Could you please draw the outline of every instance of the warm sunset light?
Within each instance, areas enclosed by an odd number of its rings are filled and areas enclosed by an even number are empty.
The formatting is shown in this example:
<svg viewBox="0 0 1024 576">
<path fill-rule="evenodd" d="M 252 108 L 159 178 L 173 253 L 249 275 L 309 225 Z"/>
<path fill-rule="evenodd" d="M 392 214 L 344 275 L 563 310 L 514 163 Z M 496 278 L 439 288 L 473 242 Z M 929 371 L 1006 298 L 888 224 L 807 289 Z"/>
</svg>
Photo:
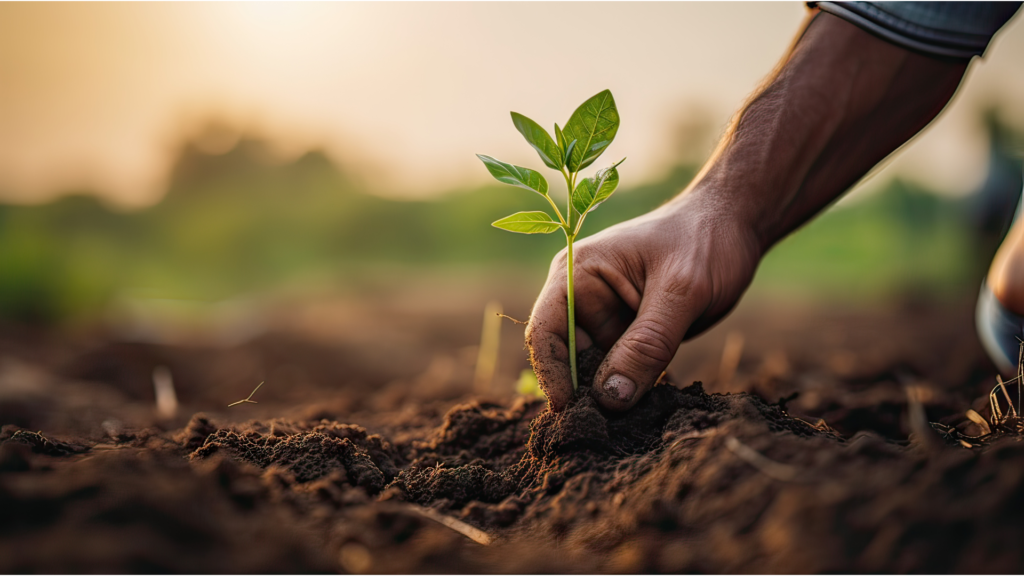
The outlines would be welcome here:
<svg viewBox="0 0 1024 576">
<path fill-rule="evenodd" d="M 678 126 L 701 127 L 698 150 L 706 152 L 730 115 L 771 68 L 801 22 L 806 9 L 798 3 L 596 3 L 385 3 L 1 4 L 0 19 L 0 196 L 11 200 L 35 201 L 68 191 L 87 189 L 127 205 L 152 203 L 163 193 L 171 156 L 180 140 L 213 118 L 241 130 L 267 135 L 286 158 L 311 147 L 325 147 L 336 161 L 366 176 L 368 186 L 387 195 L 414 196 L 483 181 L 472 154 L 483 147 L 519 161 L 526 155 L 497 134 L 508 119 L 493 110 L 529 108 L 547 125 L 569 104 L 604 87 L 612 87 L 630 118 L 618 141 L 633 152 L 632 178 L 649 181 L 678 160 Z M 960 193 L 979 180 L 984 164 L 984 142 L 973 110 L 984 103 L 1020 101 L 1024 96 L 1024 36 L 1012 22 L 972 72 L 972 79 L 942 121 L 901 157 L 896 166 L 947 192 Z M 614 42 L 582 46 L 564 31 L 570 21 L 576 29 L 606 30 Z"/>
<path fill-rule="evenodd" d="M 641 574 L 1024 573 L 1024 14 L 1023 2 L 263 2 L 0 2 L 0 574 Z"/>
</svg>

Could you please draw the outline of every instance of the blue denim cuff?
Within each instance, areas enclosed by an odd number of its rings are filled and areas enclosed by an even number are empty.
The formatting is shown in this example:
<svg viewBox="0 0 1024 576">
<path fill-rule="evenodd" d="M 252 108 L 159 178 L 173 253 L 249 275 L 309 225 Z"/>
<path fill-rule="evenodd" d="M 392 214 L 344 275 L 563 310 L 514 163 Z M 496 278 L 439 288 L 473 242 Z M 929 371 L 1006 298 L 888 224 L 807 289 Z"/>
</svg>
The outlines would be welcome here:
<svg viewBox="0 0 1024 576">
<path fill-rule="evenodd" d="M 946 58 L 969 60 L 973 57 L 983 55 L 994 34 L 1017 12 L 1022 2 L 818 2 L 809 4 L 817 6 L 820 10 L 844 19 L 888 41 L 908 49 L 928 55 Z"/>
</svg>

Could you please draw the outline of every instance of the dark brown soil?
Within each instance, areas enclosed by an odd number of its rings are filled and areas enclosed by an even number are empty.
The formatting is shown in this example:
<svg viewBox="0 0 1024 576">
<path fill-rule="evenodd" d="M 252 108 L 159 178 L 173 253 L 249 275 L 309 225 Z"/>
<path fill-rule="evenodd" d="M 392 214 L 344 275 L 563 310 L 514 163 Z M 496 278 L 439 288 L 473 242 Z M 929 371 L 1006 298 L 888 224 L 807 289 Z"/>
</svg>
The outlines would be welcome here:
<svg viewBox="0 0 1024 576">
<path fill-rule="evenodd" d="M 823 391 L 810 370 L 764 370 L 764 364 L 739 365 L 736 381 L 750 392 L 708 393 L 701 383 L 659 384 L 631 412 L 604 413 L 589 394 L 589 381 L 601 358 L 598 350 L 581 353 L 583 384 L 565 411 L 551 413 L 539 399 L 497 395 L 487 398 L 440 389 L 433 399 L 394 393 L 400 382 L 374 387 L 349 383 L 326 401 L 293 402 L 301 392 L 325 396 L 313 386 L 282 392 L 284 398 L 233 411 L 215 410 L 163 421 L 144 411 L 127 390 L 36 371 L 10 356 L 0 366 L 0 385 L 38 379 L 37 387 L 0 395 L 0 414 L 9 420 L 0 435 L 0 572 L 694 572 L 1021 572 L 1024 568 L 1020 514 L 1024 507 L 1024 444 L 1013 437 L 973 450 L 942 443 L 939 436 L 910 439 L 906 386 L 920 386 L 928 418 L 963 427 L 967 408 L 982 410 L 982 380 L 946 387 L 909 355 L 865 359 L 873 368 L 832 372 L 836 385 Z M 937 372 L 985 373 L 990 368 L 973 341 L 966 340 Z M 418 512 L 427 507 L 486 531 L 495 541 L 486 547 Z M 948 333 L 926 327 L 916 345 L 935 346 L 964 323 L 965 311 L 948 313 Z M 65 361 L 80 373 L 98 362 L 118 367 L 118 355 L 99 349 Z M 878 315 L 879 335 L 907 322 L 907 313 Z M 62 411 L 80 405 L 90 417 L 66 416 L 46 410 L 44 398 Z M 811 392 L 819 409 L 791 415 Z M 206 389 L 185 400 L 201 405 Z M 846 343 L 843 351 L 857 358 L 858 348 Z M 252 346 L 273 347 L 266 338 Z"/>
</svg>

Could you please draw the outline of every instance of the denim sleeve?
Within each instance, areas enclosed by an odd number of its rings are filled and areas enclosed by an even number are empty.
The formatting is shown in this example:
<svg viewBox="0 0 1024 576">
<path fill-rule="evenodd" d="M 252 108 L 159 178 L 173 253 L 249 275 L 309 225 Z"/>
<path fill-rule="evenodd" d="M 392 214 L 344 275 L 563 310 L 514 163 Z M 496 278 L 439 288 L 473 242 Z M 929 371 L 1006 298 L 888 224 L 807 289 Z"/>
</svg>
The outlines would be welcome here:
<svg viewBox="0 0 1024 576">
<path fill-rule="evenodd" d="M 931 56 L 968 61 L 973 57 L 983 55 L 992 37 L 1017 11 L 1022 2 L 809 2 L 810 7 L 817 6 L 820 10 L 842 18 L 881 38 L 905 48 Z"/>
</svg>

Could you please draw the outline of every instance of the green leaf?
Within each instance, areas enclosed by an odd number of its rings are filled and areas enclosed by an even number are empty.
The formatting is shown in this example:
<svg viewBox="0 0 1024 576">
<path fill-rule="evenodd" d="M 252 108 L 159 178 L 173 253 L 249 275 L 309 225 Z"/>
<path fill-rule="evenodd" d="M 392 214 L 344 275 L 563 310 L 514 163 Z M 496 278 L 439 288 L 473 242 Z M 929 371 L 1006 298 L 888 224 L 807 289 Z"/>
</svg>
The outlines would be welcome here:
<svg viewBox="0 0 1024 576">
<path fill-rule="evenodd" d="M 547 195 L 548 185 L 542 175 L 533 170 L 506 163 L 485 155 L 477 154 L 478 158 L 483 161 L 491 175 L 501 182 L 536 192 L 542 195 Z"/>
<path fill-rule="evenodd" d="M 529 118 L 515 112 L 511 112 L 511 116 L 517 129 L 538 153 L 544 163 L 552 169 L 558 170 L 562 168 L 560 148 L 546 131 L 539 125 Z"/>
<path fill-rule="evenodd" d="M 519 212 L 493 222 L 492 226 L 513 232 L 528 234 L 547 234 L 558 230 L 562 227 L 559 222 L 552 220 L 550 216 L 545 212 L 541 211 L 531 211 L 527 212 Z"/>
<path fill-rule="evenodd" d="M 581 216 L 594 209 L 601 203 L 609 198 L 616 189 L 619 181 L 617 168 L 625 159 L 613 165 L 600 171 L 593 177 L 582 179 L 573 191 L 572 200 L 573 207 Z"/>
<path fill-rule="evenodd" d="M 581 216 L 589 210 L 593 203 L 596 187 L 596 182 L 594 177 L 582 179 L 577 185 L 572 194 L 572 206 L 577 215 Z"/>
<path fill-rule="evenodd" d="M 588 166 L 609 146 L 616 134 L 619 124 L 619 116 L 610 90 L 604 90 L 589 99 L 574 111 L 563 131 L 563 136 L 567 141 L 578 140 L 578 144 L 573 151 L 567 163 L 570 172 L 576 172 Z"/>
<path fill-rule="evenodd" d="M 556 142 L 559 147 L 563 152 L 566 148 L 566 142 L 562 131 L 556 122 L 555 126 Z"/>
<path fill-rule="evenodd" d="M 568 161 L 578 141 L 577 140 L 573 140 L 569 145 L 565 153 L 565 163 L 568 163 Z"/>
</svg>

